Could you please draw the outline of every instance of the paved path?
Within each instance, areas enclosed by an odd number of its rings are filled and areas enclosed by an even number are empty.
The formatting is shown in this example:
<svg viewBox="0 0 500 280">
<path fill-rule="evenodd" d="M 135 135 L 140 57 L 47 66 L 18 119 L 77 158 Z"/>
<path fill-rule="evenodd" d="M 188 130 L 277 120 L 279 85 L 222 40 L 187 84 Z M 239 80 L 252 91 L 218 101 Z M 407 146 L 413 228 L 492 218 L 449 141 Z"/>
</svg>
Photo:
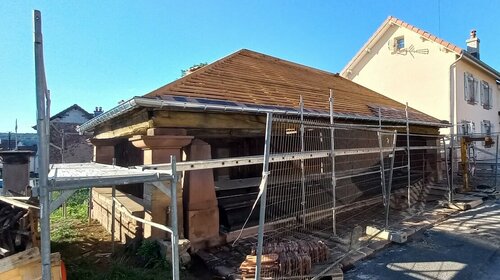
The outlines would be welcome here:
<svg viewBox="0 0 500 280">
<path fill-rule="evenodd" d="M 500 279 L 500 200 L 488 202 L 478 208 L 463 212 L 428 230 L 412 236 L 408 243 L 401 245 L 392 245 L 369 260 L 362 262 L 344 275 L 345 279 L 367 280 L 386 279 L 486 279 Z"/>
</svg>

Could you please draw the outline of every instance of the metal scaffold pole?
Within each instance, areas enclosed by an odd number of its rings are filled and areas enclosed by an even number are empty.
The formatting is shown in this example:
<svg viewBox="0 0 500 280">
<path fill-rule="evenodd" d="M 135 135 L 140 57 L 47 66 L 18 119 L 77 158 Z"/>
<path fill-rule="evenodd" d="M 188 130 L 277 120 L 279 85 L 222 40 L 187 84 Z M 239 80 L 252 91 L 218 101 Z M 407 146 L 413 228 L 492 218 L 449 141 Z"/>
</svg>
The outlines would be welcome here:
<svg viewBox="0 0 500 280">
<path fill-rule="evenodd" d="M 450 175 L 448 171 L 448 156 L 446 144 L 444 137 L 442 138 L 441 138 L 443 146 L 445 160 L 445 164 L 446 176 L 448 187 L 448 202 L 452 202 L 451 186 Z"/>
<path fill-rule="evenodd" d="M 451 127 L 450 148 L 450 180 L 449 197 L 449 201 L 452 202 L 454 198 L 453 199 L 454 179 L 454 164 L 455 166 L 454 160 L 455 156 L 454 145 L 455 139 L 454 130 L 455 128 L 453 127 L 455 126 Z"/>
<path fill-rule="evenodd" d="M 35 67 L 36 89 L 37 119 L 38 149 L 39 157 L 38 156 L 39 168 L 38 172 L 39 176 L 38 184 L 40 199 L 41 254 L 42 272 L 42 280 L 51 280 L 50 244 L 50 205 L 48 185 L 48 178 L 49 156 L 48 150 L 49 146 L 49 140 L 47 120 L 48 119 L 46 107 L 47 97 L 47 89 L 44 66 L 41 14 L 39 10 L 34 10 L 33 14 L 34 32 L 34 47 Z"/>
<path fill-rule="evenodd" d="M 171 155 L 170 159 L 171 165 L 172 178 L 171 185 L 171 216 L 170 216 L 172 228 L 172 245 L 171 243 L 172 249 L 172 269 L 173 279 L 176 280 L 180 279 L 179 262 L 179 251 L 178 247 L 179 241 L 178 225 L 177 202 L 177 182 L 179 177 L 177 175 L 176 157 Z"/>
<path fill-rule="evenodd" d="M 305 229 L 306 221 L 306 205 L 305 184 L 305 160 L 301 158 L 301 186 L 302 198 L 301 202 L 303 218 L 303 226 Z M 304 97 L 300 96 L 300 134 L 301 152 L 302 154 L 305 150 L 305 141 L 304 136 L 305 138 L 304 117 L 304 105 L 303 98 Z"/>
<path fill-rule="evenodd" d="M 377 133 L 379 147 L 380 165 L 380 166 L 381 185 L 383 198 L 383 204 L 385 208 L 387 202 L 386 195 L 386 183 L 385 174 L 384 153 L 382 137 L 380 130 Z"/>
<path fill-rule="evenodd" d="M 329 100 L 330 110 L 330 122 L 331 126 L 330 130 L 331 152 L 331 160 L 332 168 L 331 172 L 332 188 L 332 198 L 333 202 L 332 217 L 333 235 L 337 235 L 336 230 L 336 182 L 335 165 L 335 161 L 334 128 L 334 109 L 333 111 L 334 100 L 332 91 L 330 88 L 330 96 Z"/>
<path fill-rule="evenodd" d="M 395 155 L 396 149 L 395 151 L 396 146 L 397 136 L 397 132 L 395 129 L 393 137 L 392 150 L 390 156 L 390 164 L 389 177 L 388 188 L 386 192 L 387 200 L 386 206 L 385 221 L 385 228 L 387 229 L 389 225 L 389 221 L 390 201 L 392 187 L 393 175 L 394 167 Z"/>
<path fill-rule="evenodd" d="M 267 189 L 267 180 L 269 172 L 269 166 L 270 148 L 272 128 L 272 113 L 268 113 L 267 116 L 266 126 L 265 141 L 264 153 L 263 170 L 263 179 L 260 188 L 261 195 L 260 196 L 260 206 L 259 219 L 257 248 L 256 255 L 257 255 L 256 262 L 255 279 L 261 279 L 261 266 L 263 246 L 263 240 L 265 221 L 265 217 Z"/>
<path fill-rule="evenodd" d="M 498 134 L 497 133 L 496 142 L 496 149 L 495 166 L 495 170 L 494 174 L 495 174 L 494 184 L 495 188 L 497 187 L 497 183 L 498 169 L 498 165 L 499 147 L 500 143 L 499 142 L 500 138 Z"/>
<path fill-rule="evenodd" d="M 407 152 L 407 195 L 408 209 L 412 208 L 411 207 L 411 174 L 410 153 L 410 135 L 409 122 L 408 103 L 406 103 L 405 111 L 406 119 L 406 132 Z"/>
</svg>

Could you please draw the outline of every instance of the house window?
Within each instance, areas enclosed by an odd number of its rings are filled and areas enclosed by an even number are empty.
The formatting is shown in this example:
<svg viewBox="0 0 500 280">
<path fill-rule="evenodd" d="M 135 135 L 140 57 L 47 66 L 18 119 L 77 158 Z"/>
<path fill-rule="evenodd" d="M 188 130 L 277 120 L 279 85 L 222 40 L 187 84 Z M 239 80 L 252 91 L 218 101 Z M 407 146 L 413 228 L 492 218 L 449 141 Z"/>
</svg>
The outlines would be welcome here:
<svg viewBox="0 0 500 280">
<path fill-rule="evenodd" d="M 464 135 L 469 135 L 473 134 L 475 129 L 475 125 L 474 122 L 468 121 L 462 121 L 459 127 L 459 134 Z"/>
<path fill-rule="evenodd" d="M 396 51 L 404 49 L 405 45 L 404 37 L 397 37 L 399 38 L 395 38 L 395 47 Z"/>
<path fill-rule="evenodd" d="M 469 104 L 473 105 L 478 103 L 478 93 L 477 89 L 478 87 L 478 80 L 474 78 L 472 74 L 466 72 L 465 74 L 464 72 L 464 95 L 465 99 Z"/>
<path fill-rule="evenodd" d="M 482 122 L 481 129 L 481 133 L 487 135 L 491 135 L 492 127 L 491 122 L 488 120 L 483 120 Z"/>
<path fill-rule="evenodd" d="M 482 105 L 484 109 L 491 109 L 492 107 L 492 91 L 488 83 L 484 81 L 481 81 L 480 94 L 481 92 L 481 105 Z"/>
</svg>

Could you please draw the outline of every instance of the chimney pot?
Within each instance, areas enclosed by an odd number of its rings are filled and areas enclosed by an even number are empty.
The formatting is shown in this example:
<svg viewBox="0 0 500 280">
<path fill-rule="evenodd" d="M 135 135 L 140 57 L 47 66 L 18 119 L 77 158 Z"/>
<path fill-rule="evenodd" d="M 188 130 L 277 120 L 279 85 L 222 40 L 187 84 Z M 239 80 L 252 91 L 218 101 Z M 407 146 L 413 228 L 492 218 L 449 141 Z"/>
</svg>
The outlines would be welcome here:
<svg viewBox="0 0 500 280">
<path fill-rule="evenodd" d="M 474 29 L 472 29 L 470 33 L 470 37 L 471 39 L 476 38 L 476 30 Z"/>
</svg>

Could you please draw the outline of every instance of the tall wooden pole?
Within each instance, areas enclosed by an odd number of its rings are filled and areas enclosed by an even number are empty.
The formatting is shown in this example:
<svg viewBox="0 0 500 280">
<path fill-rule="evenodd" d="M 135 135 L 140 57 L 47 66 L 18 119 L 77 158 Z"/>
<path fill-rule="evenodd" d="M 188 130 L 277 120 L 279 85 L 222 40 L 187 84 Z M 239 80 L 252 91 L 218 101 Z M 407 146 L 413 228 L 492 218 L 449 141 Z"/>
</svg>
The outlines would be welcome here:
<svg viewBox="0 0 500 280">
<path fill-rule="evenodd" d="M 41 237 L 41 251 L 42 273 L 42 280 L 51 280 L 50 245 L 50 205 L 48 185 L 49 150 L 49 139 L 46 108 L 47 96 L 47 87 L 44 67 L 43 50 L 41 15 L 40 11 L 34 10 L 33 14 L 34 32 L 34 45 L 35 67 L 36 89 L 37 119 L 38 148 L 39 176 L 38 184 L 40 197 L 40 215 Z"/>
</svg>

